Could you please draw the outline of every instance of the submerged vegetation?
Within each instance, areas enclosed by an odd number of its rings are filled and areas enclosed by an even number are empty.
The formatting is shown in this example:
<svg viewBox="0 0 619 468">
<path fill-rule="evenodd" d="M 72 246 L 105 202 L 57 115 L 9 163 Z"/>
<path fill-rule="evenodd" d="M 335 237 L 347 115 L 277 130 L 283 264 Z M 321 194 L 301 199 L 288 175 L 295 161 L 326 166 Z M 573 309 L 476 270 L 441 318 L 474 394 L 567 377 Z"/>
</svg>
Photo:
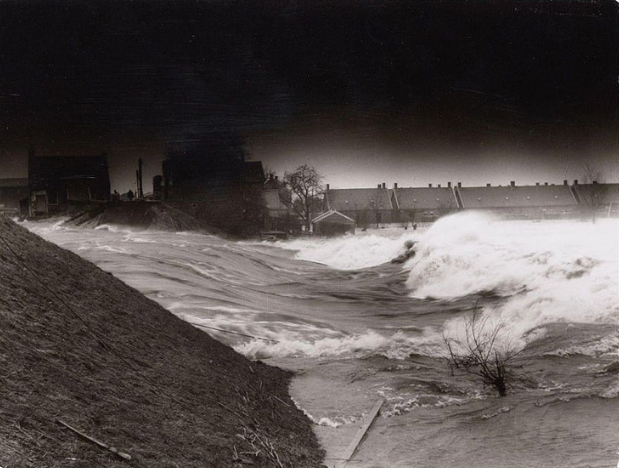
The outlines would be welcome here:
<svg viewBox="0 0 619 468">
<path fill-rule="evenodd" d="M 490 314 L 484 314 L 477 304 L 470 315 L 463 318 L 464 328 L 464 336 L 451 337 L 444 333 L 443 338 L 448 354 L 447 362 L 454 373 L 454 369 L 461 370 L 477 377 L 487 386 L 494 388 L 501 397 L 506 396 L 509 389 L 513 388 L 513 384 L 518 381 L 522 382 L 527 379 L 521 366 L 517 366 L 516 359 L 525 349 L 509 333 L 504 320 L 492 320 Z"/>
</svg>

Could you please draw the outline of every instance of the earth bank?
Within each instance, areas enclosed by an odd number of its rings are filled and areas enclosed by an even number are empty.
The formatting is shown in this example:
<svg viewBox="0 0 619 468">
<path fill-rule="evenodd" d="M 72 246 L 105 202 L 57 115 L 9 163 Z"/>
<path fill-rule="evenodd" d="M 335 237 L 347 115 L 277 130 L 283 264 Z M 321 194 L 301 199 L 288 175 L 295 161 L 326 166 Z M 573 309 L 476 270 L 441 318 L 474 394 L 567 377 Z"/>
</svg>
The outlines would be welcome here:
<svg viewBox="0 0 619 468">
<path fill-rule="evenodd" d="M 6 218 L 0 216 L 0 400 L 0 466 L 102 466 L 195 467 L 252 466 L 319 467 L 324 455 L 310 426 L 310 421 L 296 408 L 288 393 L 291 373 L 246 358 L 178 318 L 132 288 L 79 257 L 39 238 Z M 57 423 L 59 419 L 132 456 L 129 462 L 86 441 Z"/>
</svg>

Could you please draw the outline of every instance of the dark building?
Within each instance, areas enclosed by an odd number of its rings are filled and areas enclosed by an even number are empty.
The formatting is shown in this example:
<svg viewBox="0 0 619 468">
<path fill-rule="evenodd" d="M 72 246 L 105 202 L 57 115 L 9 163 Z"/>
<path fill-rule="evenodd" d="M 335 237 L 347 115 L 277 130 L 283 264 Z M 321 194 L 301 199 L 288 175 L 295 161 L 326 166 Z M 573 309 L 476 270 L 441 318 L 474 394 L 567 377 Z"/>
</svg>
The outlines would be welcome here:
<svg viewBox="0 0 619 468">
<path fill-rule="evenodd" d="M 98 156 L 37 156 L 31 150 L 28 161 L 28 170 L 30 190 L 30 216 L 55 214 L 67 212 L 72 208 L 82 208 L 96 202 L 102 202 L 110 200 L 110 183 L 107 156 L 103 154 Z"/>
<path fill-rule="evenodd" d="M 28 178 L 5 178 L 0 180 L 0 212 L 5 212 L 13 214 L 19 213 L 20 209 L 20 202 L 28 198 L 30 193 Z"/>
<path fill-rule="evenodd" d="M 163 160 L 163 197 L 184 211 L 211 225 L 232 233 L 239 234 L 254 230 L 258 230 L 262 227 L 265 208 L 262 196 L 262 191 L 265 180 L 262 163 L 258 161 L 226 160 L 204 160 L 195 165 L 191 159 L 179 157 Z"/>
</svg>

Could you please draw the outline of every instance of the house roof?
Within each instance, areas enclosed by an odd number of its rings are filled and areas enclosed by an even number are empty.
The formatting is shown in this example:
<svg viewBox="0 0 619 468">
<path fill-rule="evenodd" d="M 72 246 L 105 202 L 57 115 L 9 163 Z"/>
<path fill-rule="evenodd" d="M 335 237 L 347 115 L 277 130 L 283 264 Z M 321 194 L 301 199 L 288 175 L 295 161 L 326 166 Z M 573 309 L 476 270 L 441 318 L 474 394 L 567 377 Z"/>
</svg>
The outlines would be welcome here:
<svg viewBox="0 0 619 468">
<path fill-rule="evenodd" d="M 51 179 L 102 178 L 108 178 L 108 164 L 106 155 L 100 155 L 96 156 L 34 156 L 29 158 L 29 177 L 40 180 Z"/>
<path fill-rule="evenodd" d="M 330 210 L 324 213 L 323 213 L 312 220 L 313 224 L 322 222 L 326 222 L 340 224 L 357 224 L 354 220 L 347 216 L 335 210 Z"/>
<path fill-rule="evenodd" d="M 483 187 L 466 187 L 457 189 L 459 193 L 465 209 L 484 208 L 508 208 L 523 207 L 554 206 L 566 206 L 575 205 L 576 201 L 567 185 L 540 185 L 538 186 L 527 186 Z"/>
<path fill-rule="evenodd" d="M 10 188 L 17 187 L 28 187 L 29 183 L 28 178 L 0 178 L 0 187 L 12 187 Z"/>
<path fill-rule="evenodd" d="M 457 204 L 452 188 L 435 188 L 423 187 L 421 188 L 399 188 L 394 190 L 398 206 L 401 210 L 420 209 L 426 209 L 457 208 Z"/>
<path fill-rule="evenodd" d="M 331 189 L 326 192 L 328 210 L 344 211 L 357 210 L 392 209 L 390 190 L 381 188 L 367 188 L 363 189 Z"/>
<path fill-rule="evenodd" d="M 600 197 L 596 203 L 601 204 L 619 204 L 619 184 L 606 184 L 598 183 L 596 184 L 579 184 L 573 186 L 575 189 L 581 202 L 587 204 L 595 196 Z"/>
</svg>

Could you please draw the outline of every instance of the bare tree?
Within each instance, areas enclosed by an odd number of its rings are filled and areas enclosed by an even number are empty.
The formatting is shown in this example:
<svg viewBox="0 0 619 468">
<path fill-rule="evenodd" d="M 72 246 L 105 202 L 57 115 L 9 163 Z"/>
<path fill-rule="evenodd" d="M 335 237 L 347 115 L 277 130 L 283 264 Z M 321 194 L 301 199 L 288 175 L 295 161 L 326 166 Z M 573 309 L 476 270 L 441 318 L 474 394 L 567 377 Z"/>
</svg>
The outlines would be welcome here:
<svg viewBox="0 0 619 468">
<path fill-rule="evenodd" d="M 283 203 L 295 212 L 302 220 L 309 233 L 312 218 L 316 212 L 320 210 L 320 198 L 324 190 L 322 184 L 323 176 L 313 167 L 305 164 L 298 167 L 292 172 L 286 172 L 284 176 L 284 180 L 286 187 L 289 191 L 288 195 L 281 197 Z"/>
<path fill-rule="evenodd" d="M 455 338 L 444 335 L 443 339 L 449 355 L 447 359 L 452 372 L 457 369 L 480 378 L 485 385 L 494 387 L 501 396 L 506 396 L 508 388 L 511 388 L 514 382 L 527 380 L 522 370 L 522 366 L 517 366 L 515 361 L 525 349 L 507 333 L 506 324 L 502 319 L 495 322 L 490 322 L 490 314 L 485 314 L 475 305 L 473 312 L 468 316 L 464 318 L 464 337 Z"/>
</svg>

